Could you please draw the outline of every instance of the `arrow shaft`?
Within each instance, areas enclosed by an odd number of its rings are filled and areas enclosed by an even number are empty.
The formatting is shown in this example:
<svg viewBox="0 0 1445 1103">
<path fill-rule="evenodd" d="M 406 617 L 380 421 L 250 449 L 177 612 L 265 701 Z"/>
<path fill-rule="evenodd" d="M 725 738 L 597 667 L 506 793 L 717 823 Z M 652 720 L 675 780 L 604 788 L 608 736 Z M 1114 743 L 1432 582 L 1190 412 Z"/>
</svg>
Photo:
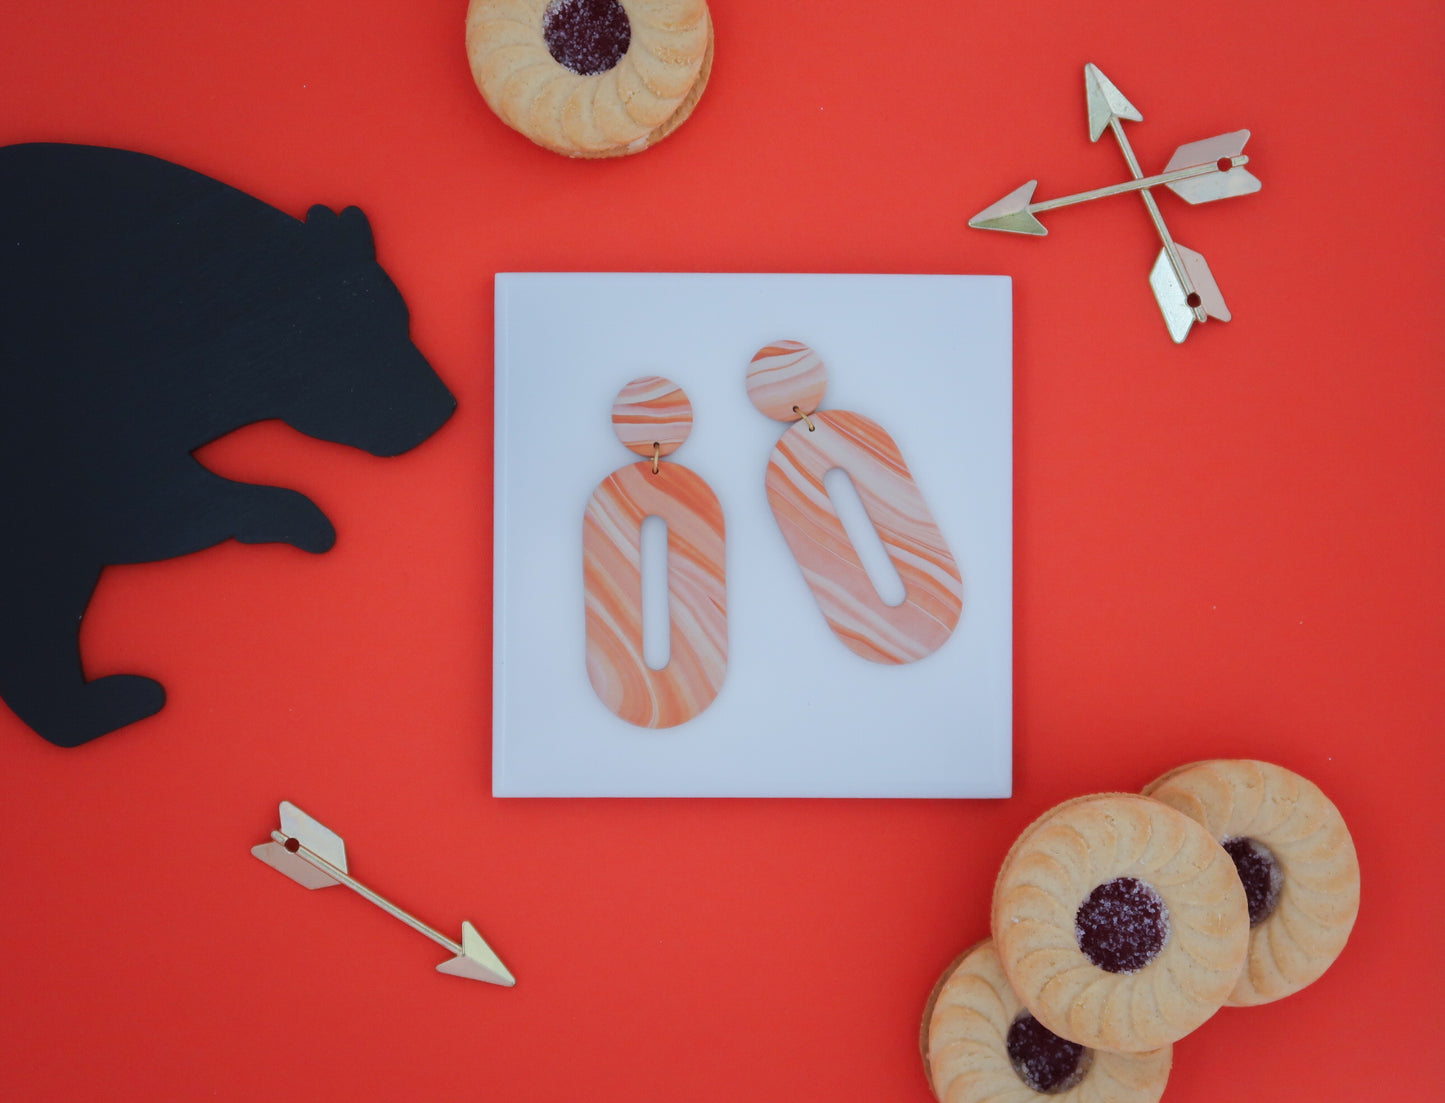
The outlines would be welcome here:
<svg viewBox="0 0 1445 1103">
<path fill-rule="evenodd" d="M 463 955 L 463 947 L 414 917 L 352 877 L 347 873 L 277 829 L 271 833 L 273 840 L 285 846 L 290 842 L 296 842 L 296 848 L 292 852 L 314 867 L 357 893 L 395 918 L 457 955 Z"/>
<path fill-rule="evenodd" d="M 1193 284 L 1184 266 L 1154 198 L 1146 187 L 1140 193 L 1163 245 L 1171 266 L 1187 297 L 1196 294 Z M 1132 176 L 1137 181 L 1143 179 L 1143 174 L 1118 118 L 1110 116 L 1109 125 L 1120 147 Z M 1193 312 L 1200 323 L 1207 320 L 1207 313 L 1202 306 L 1193 306 Z"/>
<path fill-rule="evenodd" d="M 1131 181 L 1031 204 L 1026 208 L 1031 214 L 1134 191 L 1143 190 L 1220 171 L 1216 164 L 1210 163 L 1176 170 L 1154 176 L 1137 178 Z M 1231 167 L 1237 167 L 1248 163 L 1248 157 L 1241 155 L 1231 158 Z"/>
</svg>

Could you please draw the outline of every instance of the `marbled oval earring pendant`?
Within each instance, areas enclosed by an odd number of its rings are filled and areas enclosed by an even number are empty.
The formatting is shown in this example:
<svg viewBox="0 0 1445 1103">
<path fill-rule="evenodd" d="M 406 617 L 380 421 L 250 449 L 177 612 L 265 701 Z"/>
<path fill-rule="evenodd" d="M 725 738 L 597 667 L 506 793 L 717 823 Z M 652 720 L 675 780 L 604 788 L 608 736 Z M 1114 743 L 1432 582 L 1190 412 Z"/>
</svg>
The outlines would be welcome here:
<svg viewBox="0 0 1445 1103">
<path fill-rule="evenodd" d="M 727 642 L 724 520 L 720 503 L 707 483 L 684 465 L 661 462 L 684 441 L 692 425 L 692 408 L 683 390 L 666 378 L 650 376 L 633 380 L 621 390 L 611 415 L 618 437 L 627 448 L 648 458 L 612 472 L 594 491 L 584 514 L 583 537 L 587 672 L 597 696 L 615 715 L 639 727 L 673 728 L 704 711 L 718 695 L 727 667 Z M 663 669 L 653 669 L 644 659 L 642 599 L 642 526 L 645 519 L 656 516 L 667 524 L 670 655 Z"/>
<path fill-rule="evenodd" d="M 827 385 L 827 371 L 818 353 L 796 341 L 778 341 L 756 353 L 747 372 L 748 397 L 761 412 L 776 420 L 793 422 L 770 455 L 765 485 L 773 514 L 830 628 L 849 649 L 872 662 L 895 664 L 913 661 L 933 653 L 951 636 L 961 616 L 963 588 L 960 571 L 895 441 L 881 426 L 860 414 L 844 411 L 817 411 Z M 905 589 L 902 603 L 889 606 L 880 596 L 833 507 L 823 480 L 836 467 L 847 473 Z"/>
</svg>

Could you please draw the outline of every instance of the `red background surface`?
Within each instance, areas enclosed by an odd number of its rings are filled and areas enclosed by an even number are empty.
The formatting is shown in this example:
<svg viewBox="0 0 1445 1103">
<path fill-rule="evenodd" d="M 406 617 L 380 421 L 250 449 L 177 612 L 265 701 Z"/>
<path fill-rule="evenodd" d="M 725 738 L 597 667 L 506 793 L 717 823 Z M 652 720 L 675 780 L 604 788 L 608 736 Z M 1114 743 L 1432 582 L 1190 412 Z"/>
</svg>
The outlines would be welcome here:
<svg viewBox="0 0 1445 1103">
<path fill-rule="evenodd" d="M 1359 923 L 1342 960 L 1313 988 L 1268 1008 L 1224 1011 L 1177 1046 L 1171 1103 L 1232 1099 L 1438 1097 L 1442 885 L 1438 853 L 1445 544 L 1441 291 L 1445 9 L 1436 3 L 994 4 L 715 0 L 716 69 L 698 112 L 674 137 L 638 158 L 574 164 L 532 146 L 496 121 L 472 87 L 462 48 L 463 2 L 29 3 L 0 5 L 0 141 L 61 140 L 132 147 L 198 168 L 299 216 L 312 202 L 365 206 L 384 262 L 411 303 L 414 337 L 459 398 L 459 414 L 414 454 L 382 461 L 265 423 L 206 448 L 204 461 L 229 476 L 296 486 L 324 507 L 340 532 L 331 554 L 229 544 L 180 560 L 107 571 L 82 632 L 88 673 L 148 672 L 169 687 L 162 715 L 75 751 L 49 747 L 1 708 L 0 1094 L 11 1099 L 925 1100 L 916 1022 L 936 973 L 984 932 L 993 873 L 1016 831 L 1057 800 L 1092 790 L 1137 788 L 1171 765 L 1206 756 L 1261 756 L 1305 773 L 1332 795 L 1355 833 L 1365 878 Z M 512 269 L 1010 273 L 1016 288 L 1016 790 L 999 802 L 499 801 L 489 797 L 491 276 Z M 1170 344 L 1144 279 L 1158 247 L 1140 203 L 1123 198 L 1048 214 L 1046 240 L 968 231 L 965 219 L 1033 175 L 1043 199 L 1125 178 L 1118 150 L 1086 141 L 1081 66 L 1093 60 L 1146 115 L 1128 131 L 1148 172 L 1180 143 L 1247 126 L 1261 194 L 1197 209 L 1160 197 L 1174 236 L 1207 255 L 1236 318 Z M 308 894 L 249 857 L 290 798 L 346 836 L 355 874 L 453 935 L 471 918 L 520 978 L 512 992 L 435 974 L 444 953 L 347 892 Z"/>
</svg>

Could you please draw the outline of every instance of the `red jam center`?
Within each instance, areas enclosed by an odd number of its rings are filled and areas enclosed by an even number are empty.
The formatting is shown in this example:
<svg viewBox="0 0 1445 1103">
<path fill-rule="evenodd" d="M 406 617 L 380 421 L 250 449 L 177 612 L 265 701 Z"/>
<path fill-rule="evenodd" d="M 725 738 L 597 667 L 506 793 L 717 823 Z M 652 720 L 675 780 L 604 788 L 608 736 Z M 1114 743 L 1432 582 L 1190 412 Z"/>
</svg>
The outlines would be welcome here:
<svg viewBox="0 0 1445 1103">
<path fill-rule="evenodd" d="M 1224 841 L 1222 845 L 1232 858 L 1246 894 L 1250 924 L 1256 926 L 1268 918 L 1277 906 L 1283 884 L 1283 873 L 1274 854 L 1263 844 L 1248 837 L 1235 837 Z"/>
<path fill-rule="evenodd" d="M 631 37 L 630 20 L 618 0 L 553 0 L 544 11 L 542 19 L 544 41 L 553 59 L 576 75 L 587 76 L 603 73 L 615 67 L 628 50 Z"/>
<path fill-rule="evenodd" d="M 1144 967 L 1160 953 L 1168 936 L 1168 913 L 1165 904 L 1152 887 L 1136 878 L 1115 878 L 1097 886 L 1080 906 L 1076 914 L 1075 935 L 1080 949 L 1096 967 L 1112 973 L 1133 973 Z"/>
<path fill-rule="evenodd" d="M 1032 1091 L 1043 1094 L 1055 1094 L 1065 1092 L 1079 1084 L 1087 1073 L 1092 1060 L 1092 1051 L 1083 1046 L 1055 1035 L 1025 1011 L 1009 1028 L 1006 1043 L 1008 1056 L 1017 1075 Z"/>
</svg>

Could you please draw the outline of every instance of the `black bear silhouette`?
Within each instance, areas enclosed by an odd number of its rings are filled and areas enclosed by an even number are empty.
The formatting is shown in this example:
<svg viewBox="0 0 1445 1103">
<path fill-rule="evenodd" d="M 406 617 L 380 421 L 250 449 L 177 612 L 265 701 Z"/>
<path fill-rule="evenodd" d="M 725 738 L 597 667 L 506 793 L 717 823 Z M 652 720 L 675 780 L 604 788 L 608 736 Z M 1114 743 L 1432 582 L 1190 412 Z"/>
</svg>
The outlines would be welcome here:
<svg viewBox="0 0 1445 1103">
<path fill-rule="evenodd" d="M 295 490 L 229 481 L 201 466 L 192 451 L 243 425 L 277 417 L 306 435 L 387 456 L 407 451 L 434 433 L 455 410 L 455 400 L 410 340 L 406 304 L 375 258 L 371 229 L 360 209 L 311 208 L 304 223 L 232 187 L 175 164 L 127 150 L 46 143 L 0 147 L 0 559 L 0 696 L 26 724 L 55 745 L 76 746 L 159 711 L 166 697 L 159 682 L 133 674 L 85 680 L 78 644 L 79 625 L 104 566 L 168 559 L 234 538 L 245 543 L 282 542 L 320 553 L 334 544 L 335 530 L 317 506 Z"/>
</svg>

